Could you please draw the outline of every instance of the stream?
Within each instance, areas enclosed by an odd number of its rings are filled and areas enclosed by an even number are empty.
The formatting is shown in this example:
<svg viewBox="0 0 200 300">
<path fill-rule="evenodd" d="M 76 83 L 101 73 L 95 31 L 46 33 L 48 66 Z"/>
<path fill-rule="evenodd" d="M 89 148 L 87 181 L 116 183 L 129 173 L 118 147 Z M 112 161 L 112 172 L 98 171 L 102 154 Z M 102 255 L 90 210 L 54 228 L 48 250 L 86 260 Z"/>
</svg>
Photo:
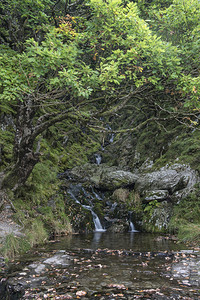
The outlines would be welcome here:
<svg viewBox="0 0 200 300">
<path fill-rule="evenodd" d="M 179 244 L 174 240 L 166 236 L 162 236 L 137 232 L 121 233 L 95 232 L 87 234 L 76 234 L 59 238 L 59 240 L 54 240 L 42 247 L 38 247 L 34 249 L 29 253 L 24 255 L 17 260 L 10 263 L 4 277 L 1 273 L 0 298 L 3 300 L 28 299 L 96 299 L 100 300 L 113 299 L 200 299 L 199 285 L 200 265 L 200 252 L 187 249 L 185 245 Z"/>
</svg>

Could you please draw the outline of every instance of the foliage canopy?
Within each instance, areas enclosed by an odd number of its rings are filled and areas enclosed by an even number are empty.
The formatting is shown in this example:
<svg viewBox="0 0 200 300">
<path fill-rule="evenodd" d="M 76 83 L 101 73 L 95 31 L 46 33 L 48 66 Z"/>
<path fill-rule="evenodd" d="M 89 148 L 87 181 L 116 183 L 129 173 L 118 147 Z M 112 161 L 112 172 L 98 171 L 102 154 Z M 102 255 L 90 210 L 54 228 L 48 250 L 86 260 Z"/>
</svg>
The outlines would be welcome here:
<svg viewBox="0 0 200 300">
<path fill-rule="evenodd" d="M 16 123 L 16 131 L 14 153 L 14 170 L 19 167 L 21 162 L 31 149 L 31 155 L 35 157 L 35 142 L 38 136 L 48 128 L 58 122 L 68 119 L 83 122 L 86 127 L 104 114 L 113 114 L 133 98 L 142 98 L 145 106 L 149 97 L 153 98 L 153 105 L 173 116 L 178 115 L 179 120 L 183 122 L 187 113 L 191 122 L 198 125 L 198 120 L 192 119 L 191 110 L 199 111 L 200 107 L 199 96 L 200 79 L 199 75 L 200 7 L 199 1 L 179 0 L 167 1 L 166 7 L 162 1 L 154 1 L 148 2 L 148 12 L 145 8 L 145 1 L 140 1 L 136 4 L 131 1 L 113 0 L 109 1 L 95 0 L 70 2 L 43 0 L 36 0 L 32 6 L 32 1 L 7 0 L 0 3 L 0 20 L 1 24 L 0 37 L 2 43 L 0 47 L 0 105 L 1 111 L 15 115 Z M 163 100 L 159 100 L 159 106 L 157 105 L 158 97 L 162 93 Z M 38 160 L 34 158 L 33 166 Z M 23 166 L 27 165 L 23 160 Z M 25 176 L 29 176 L 31 170 Z"/>
</svg>

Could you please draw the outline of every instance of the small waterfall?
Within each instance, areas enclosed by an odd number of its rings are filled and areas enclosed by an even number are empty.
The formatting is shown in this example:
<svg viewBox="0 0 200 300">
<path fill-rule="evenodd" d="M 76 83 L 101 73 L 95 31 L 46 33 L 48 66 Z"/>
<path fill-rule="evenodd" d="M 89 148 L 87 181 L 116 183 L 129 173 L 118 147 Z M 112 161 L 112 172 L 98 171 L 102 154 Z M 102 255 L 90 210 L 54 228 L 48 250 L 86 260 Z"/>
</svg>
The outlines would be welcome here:
<svg viewBox="0 0 200 300">
<path fill-rule="evenodd" d="M 96 199 L 101 200 L 102 200 L 102 197 L 94 191 L 94 189 L 91 185 L 90 189 L 91 187 L 92 192 Z"/>
<path fill-rule="evenodd" d="M 96 164 L 99 165 L 101 164 L 102 158 L 100 154 L 95 154 Z"/>
<path fill-rule="evenodd" d="M 87 192 L 86 192 L 84 188 L 79 184 L 80 185 L 73 185 L 69 190 L 68 188 L 68 193 L 75 202 L 79 204 L 83 207 L 91 212 L 93 219 L 93 220 L 95 227 L 95 232 L 104 232 L 107 230 L 102 227 L 102 226 L 99 218 L 95 212 L 93 211 L 92 207 L 92 203 L 91 201 L 92 195 L 91 195 Z M 85 200 L 91 205 L 86 205 L 81 203 L 77 198 L 80 191 L 85 195 Z M 96 194 L 95 196 L 97 196 Z M 93 192 L 94 194 L 94 191 Z"/>
<path fill-rule="evenodd" d="M 135 227 L 132 221 L 129 221 L 129 224 L 130 228 L 129 232 L 138 232 L 135 228 Z"/>
<path fill-rule="evenodd" d="M 110 133 L 109 136 L 109 143 L 113 143 L 115 135 L 113 134 L 115 133 Z M 106 128 L 109 130 L 113 130 L 112 129 L 108 124 Z"/>
<path fill-rule="evenodd" d="M 110 138 L 109 141 L 111 143 L 113 143 L 114 139 L 114 133 L 112 133 Z"/>
<path fill-rule="evenodd" d="M 103 228 L 101 224 L 100 220 L 96 213 L 93 213 L 95 212 L 91 210 L 92 216 L 93 216 L 93 220 L 95 227 L 95 232 L 104 232 L 107 230 L 103 229 Z"/>
<path fill-rule="evenodd" d="M 133 233 L 134 232 L 138 232 L 135 228 L 135 227 L 132 221 L 132 211 L 129 211 L 129 232 Z"/>
</svg>

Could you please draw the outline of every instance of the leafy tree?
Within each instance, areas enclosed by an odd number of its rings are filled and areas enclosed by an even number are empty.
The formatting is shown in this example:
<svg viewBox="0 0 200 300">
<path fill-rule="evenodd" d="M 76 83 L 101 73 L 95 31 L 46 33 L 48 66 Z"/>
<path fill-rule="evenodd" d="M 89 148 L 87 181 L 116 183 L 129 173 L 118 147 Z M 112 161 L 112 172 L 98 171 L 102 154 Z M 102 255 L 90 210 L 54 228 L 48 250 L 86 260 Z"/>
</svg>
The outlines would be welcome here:
<svg viewBox="0 0 200 300">
<path fill-rule="evenodd" d="M 148 11 L 149 23 L 153 31 L 157 32 L 163 39 L 177 46 L 179 50 L 178 53 L 182 70 L 181 75 L 177 84 L 185 101 L 185 106 L 199 110 L 200 106 L 199 98 L 200 94 L 200 76 L 199 72 L 200 68 L 200 54 L 199 50 L 200 46 L 200 2 L 197 0 L 187 1 L 189 0 L 173 0 L 170 6 L 160 8 L 160 1 L 155 1 L 156 5 L 153 6 L 151 10 Z"/>
<path fill-rule="evenodd" d="M 80 14 L 76 13 L 76 18 L 68 14 L 57 19 L 56 26 L 50 22 L 42 26 L 44 14 L 51 3 L 49 0 L 46 7 L 44 1 L 36 1 L 40 8 L 42 17 L 37 19 L 35 25 L 41 24 L 42 40 L 31 33 L 24 36 L 28 39 L 23 43 L 23 47 L 18 47 L 16 41 L 14 46 L 6 41 L 0 48 L 0 107 L 5 112 L 11 112 L 15 117 L 15 136 L 13 156 L 13 163 L 9 171 L 5 172 L 2 187 L 14 190 L 25 183 L 39 159 L 40 153 L 38 138 L 46 129 L 55 124 L 69 119 L 83 123 L 85 127 L 92 128 L 101 116 L 114 114 L 133 99 L 142 99 L 144 105 L 151 99 L 155 99 L 153 103 L 162 112 L 169 108 L 170 114 L 174 116 L 173 109 L 177 104 L 173 97 L 168 94 L 167 89 L 176 90 L 176 84 L 184 85 L 183 80 L 178 83 L 182 72 L 180 51 L 176 45 L 163 41 L 152 31 L 144 20 L 140 18 L 137 5 L 131 2 L 126 4 L 119 0 L 105 1 L 91 0 L 81 6 Z M 157 102 L 159 93 L 164 93 L 164 98 L 170 100 L 162 103 L 162 107 Z M 149 121 L 159 119 L 151 116 L 144 115 L 143 125 Z M 27 0 L 23 5 L 27 4 L 25 11 L 29 9 Z M 10 41 L 15 39 L 10 35 Z M 177 119 L 183 117 L 178 114 Z M 21 19 L 21 15 L 17 18 Z"/>
</svg>

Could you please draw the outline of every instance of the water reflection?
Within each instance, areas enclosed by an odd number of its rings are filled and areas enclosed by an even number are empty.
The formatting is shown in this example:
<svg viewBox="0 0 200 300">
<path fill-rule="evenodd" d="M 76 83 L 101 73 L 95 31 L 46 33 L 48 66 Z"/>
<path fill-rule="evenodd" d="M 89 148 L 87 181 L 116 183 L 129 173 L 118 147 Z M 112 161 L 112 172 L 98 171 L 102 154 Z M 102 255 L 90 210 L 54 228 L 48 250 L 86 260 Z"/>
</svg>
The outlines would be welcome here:
<svg viewBox="0 0 200 300">
<path fill-rule="evenodd" d="M 93 249 L 94 247 L 94 249 L 98 248 L 98 247 L 100 243 L 100 241 L 102 237 L 103 232 L 94 232 L 94 234 L 91 245 Z"/>
<path fill-rule="evenodd" d="M 131 249 L 133 246 L 134 239 L 135 235 L 135 232 L 130 232 L 130 243 Z"/>
<path fill-rule="evenodd" d="M 176 251 L 186 247 L 180 244 L 176 244 L 171 240 L 166 237 L 161 237 L 155 234 L 150 234 L 138 232 L 122 233 L 98 232 L 92 232 L 94 233 L 73 235 L 59 238 L 59 243 L 56 245 L 49 245 L 46 247 L 50 250 L 52 246 L 58 249 L 70 250 L 83 249 L 91 249 L 96 250 L 97 248 L 114 250 L 116 249 L 131 250 L 136 252 L 157 251 Z"/>
</svg>

